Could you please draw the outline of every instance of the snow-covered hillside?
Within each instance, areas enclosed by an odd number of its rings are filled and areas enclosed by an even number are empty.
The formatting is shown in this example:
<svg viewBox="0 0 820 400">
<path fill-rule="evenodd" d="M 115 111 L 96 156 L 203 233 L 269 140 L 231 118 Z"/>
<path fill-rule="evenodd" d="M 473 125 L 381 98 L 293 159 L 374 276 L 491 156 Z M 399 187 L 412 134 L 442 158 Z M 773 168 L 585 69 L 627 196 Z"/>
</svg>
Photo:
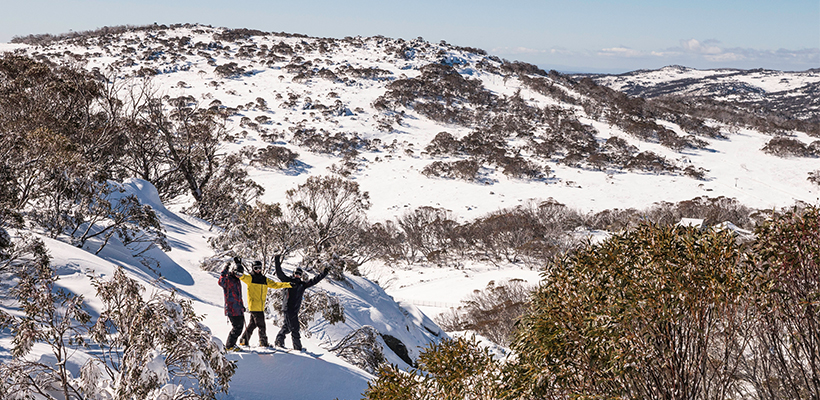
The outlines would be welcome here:
<svg viewBox="0 0 820 400">
<path fill-rule="evenodd" d="M 214 108 L 228 115 L 229 140 L 219 145 L 220 154 L 240 153 L 252 179 L 265 189 L 261 202 L 285 204 L 287 192 L 314 176 L 343 175 L 357 183 L 373 203 L 366 215 L 371 223 L 392 220 L 423 206 L 446 209 L 461 223 L 535 200 L 552 199 L 582 213 L 631 208 L 642 209 L 660 201 L 675 202 L 703 196 L 736 198 L 743 205 L 762 209 L 820 202 L 820 186 L 806 179 L 808 173 L 820 169 L 816 156 L 781 157 L 762 151 L 773 135 L 712 120 L 697 121 L 696 126 L 717 134 L 701 135 L 690 132 L 680 119 L 645 118 L 651 132 L 642 136 L 629 131 L 595 92 L 560 74 L 551 74 L 497 58 L 477 49 L 382 37 L 321 38 L 194 25 L 183 25 L 73 38 L 44 44 L 0 44 L 0 49 L 54 62 L 75 63 L 108 79 L 123 97 L 144 89 L 157 97 L 180 98 L 201 108 Z M 262 398 L 358 398 L 374 375 L 327 350 L 351 332 L 368 325 L 404 344 L 413 360 L 425 345 L 448 337 L 433 319 L 492 282 L 519 280 L 530 286 L 538 283 L 541 275 L 529 265 L 470 261 L 439 265 L 421 259 L 409 265 L 371 261 L 359 267 L 363 276 L 347 276 L 345 281 L 324 280 L 318 287 L 341 299 L 347 322 L 333 325 L 318 317 L 304 343 L 310 353 L 228 353 L 238 366 L 227 398 L 245 399 Z M 60 274 L 59 286 L 87 297 L 90 307 L 100 311 L 89 276 L 110 277 L 118 265 L 145 285 L 160 290 L 174 290 L 191 301 L 213 335 L 224 341 L 229 330 L 216 273 L 201 270 L 202 261 L 215 255 L 208 241 L 219 229 L 181 212 L 194 201 L 185 195 L 163 203 L 152 184 L 137 178 L 118 183 L 158 213 L 172 251 L 151 253 L 164 280 L 157 282 L 155 272 L 135 259 L 124 245 L 112 242 L 97 256 L 91 250 L 100 244 L 91 239 L 87 250 L 44 238 Z M 674 67 L 624 76 L 595 78 L 601 83 L 626 92 L 641 87 L 671 87 L 683 81 L 746 85 L 763 102 L 770 91 L 816 99 L 819 72 L 771 72 L 703 71 Z M 263 165 L 259 152 L 273 145 L 298 153 L 294 164 L 284 168 Z M 460 180 L 429 167 L 462 161 L 476 162 L 473 175 Z M 795 129 L 784 134 L 820 149 L 819 138 Z M 387 361 L 408 369 L 409 365 L 379 337 Z M 12 338 L 0 331 L 0 359 L 8 359 Z M 706 86 L 688 86 L 678 94 L 714 96 Z M 439 151 L 443 131 L 460 146 L 458 150 Z M 478 156 L 472 138 L 496 151 Z M 5 299 L 0 309 L 19 314 L 11 299 Z M 49 361 L 47 348 L 38 346 L 32 355 Z M 83 357 L 78 355 L 69 369 L 77 376 Z M 427 94 L 425 84 L 436 85 L 445 92 Z M 292 271 L 297 260 L 285 259 L 285 270 Z M 670 145 L 663 140 L 671 136 L 684 145 Z M 279 328 L 268 319 L 269 337 Z"/>
<path fill-rule="evenodd" d="M 733 69 L 699 70 L 678 66 L 670 66 L 656 70 L 642 70 L 616 75 L 590 75 L 596 82 L 631 95 L 651 98 L 659 96 L 672 95 L 709 98 L 714 100 L 756 104 L 775 110 L 789 112 L 800 118 L 806 118 L 817 114 L 820 109 L 820 68 L 799 72 L 789 72 L 769 70 L 737 70 Z"/>
<path fill-rule="evenodd" d="M 514 207 L 529 199 L 553 199 L 584 212 L 620 208 L 644 208 L 658 201 L 679 201 L 705 195 L 734 197 L 747 206 L 762 209 L 793 204 L 797 200 L 813 203 L 820 197 L 817 186 L 806 180 L 806 173 L 816 168 L 816 159 L 775 157 L 760 150 L 772 137 L 746 128 L 730 134 L 727 127 L 712 123 L 726 138 L 705 138 L 705 147 L 674 150 L 653 141 L 640 140 L 618 127 L 586 115 L 582 108 L 542 94 L 521 82 L 521 75 L 497 68 L 503 60 L 468 49 L 420 41 L 370 37 L 325 39 L 194 25 L 70 40 L 44 46 L 9 45 L 5 48 L 56 61 L 78 62 L 105 75 L 152 75 L 150 85 L 159 96 L 191 96 L 203 107 L 216 106 L 236 109 L 230 121 L 235 141 L 225 144 L 224 152 L 235 152 L 247 146 L 260 149 L 273 144 L 286 146 L 299 154 L 299 167 L 283 170 L 251 166 L 252 178 L 267 188 L 262 201 L 283 203 L 285 190 L 304 182 L 308 176 L 330 174 L 328 167 L 342 165 L 340 154 L 317 153 L 295 143 L 294 132 L 315 130 L 326 135 L 340 135 L 367 141 L 353 161 L 352 177 L 371 197 L 370 221 L 392 219 L 419 206 L 442 207 L 453 211 L 459 219 L 468 220 L 503 208 Z M 614 168 L 593 168 L 563 161 L 558 157 L 539 156 L 514 143 L 508 148 L 550 171 L 547 177 L 535 180 L 510 177 L 495 165 L 482 166 L 483 178 L 473 182 L 422 176 L 423 169 L 434 161 L 453 161 L 464 157 L 427 155 L 425 149 L 439 132 L 448 132 L 457 140 L 470 134 L 476 127 L 463 124 L 436 122 L 412 109 L 378 110 L 373 103 L 388 90 L 387 85 L 401 79 L 420 77 L 422 67 L 432 63 L 451 64 L 462 77 L 478 80 L 491 95 L 510 98 L 518 92 L 530 107 L 556 106 L 577 116 L 579 122 L 591 125 L 600 145 L 612 136 L 624 139 L 639 152 L 651 151 L 682 169 L 691 165 L 708 171 L 703 181 L 676 174 Z M 705 82 L 720 78 L 756 86 L 761 91 L 793 91 L 818 85 L 820 74 L 810 71 L 797 73 L 763 71 L 746 74 L 725 70 L 707 71 L 670 67 L 658 71 L 603 79 L 622 91 L 633 85 L 686 80 Z M 560 81 L 549 81 L 573 98 L 585 98 Z M 790 133 L 806 144 L 817 140 L 800 131 Z M 683 137 L 688 133 L 674 123 L 661 123 Z M 263 99 L 266 109 L 257 105 L 257 99 Z M 142 79 L 127 84 L 142 85 Z"/>
</svg>

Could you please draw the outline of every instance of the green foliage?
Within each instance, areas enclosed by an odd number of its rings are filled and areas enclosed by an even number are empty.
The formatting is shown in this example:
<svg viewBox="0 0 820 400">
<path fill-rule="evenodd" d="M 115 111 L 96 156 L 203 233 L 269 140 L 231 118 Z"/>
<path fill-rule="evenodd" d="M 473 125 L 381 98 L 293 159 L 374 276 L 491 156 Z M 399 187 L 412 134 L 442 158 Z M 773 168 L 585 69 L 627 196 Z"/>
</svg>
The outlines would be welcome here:
<svg viewBox="0 0 820 400">
<path fill-rule="evenodd" d="M 724 398 L 731 389 L 731 370 L 737 365 L 735 343 L 729 340 L 738 328 L 733 316 L 742 292 L 741 277 L 738 268 L 741 252 L 731 232 L 702 231 L 689 228 L 643 224 L 634 230 L 611 238 L 598 245 L 587 245 L 570 256 L 550 264 L 544 274 L 544 280 L 533 296 L 529 311 L 522 320 L 512 346 L 518 354 L 516 361 L 508 365 L 511 391 L 515 396 L 559 398 L 582 396 L 609 398 Z"/>
<path fill-rule="evenodd" d="M 820 208 L 809 207 L 803 210 L 795 210 L 775 215 L 756 229 L 757 239 L 747 266 L 753 279 L 749 292 L 749 300 L 753 307 L 752 318 L 753 324 L 749 333 L 753 338 L 753 344 L 748 352 L 750 356 L 745 360 L 744 371 L 752 382 L 760 399 L 802 398 L 820 398 Z"/>
<path fill-rule="evenodd" d="M 446 399 L 450 400 L 463 399 L 494 399 L 499 398 L 500 369 L 501 363 L 493 358 L 488 349 L 480 347 L 475 338 L 469 340 L 459 338 L 430 345 L 418 358 L 418 367 L 408 372 L 401 371 L 395 366 L 381 367 L 376 380 L 368 383 L 368 388 L 364 394 L 364 398 L 370 400 L 378 400 Z"/>
</svg>

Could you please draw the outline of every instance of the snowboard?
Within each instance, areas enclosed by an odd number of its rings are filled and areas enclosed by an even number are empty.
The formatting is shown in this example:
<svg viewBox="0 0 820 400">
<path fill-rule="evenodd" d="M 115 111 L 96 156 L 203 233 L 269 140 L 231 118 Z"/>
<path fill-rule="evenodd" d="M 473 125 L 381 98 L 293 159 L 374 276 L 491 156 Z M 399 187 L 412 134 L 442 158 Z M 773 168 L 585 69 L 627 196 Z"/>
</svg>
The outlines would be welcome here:
<svg viewBox="0 0 820 400">
<path fill-rule="evenodd" d="M 269 354 L 281 353 L 298 354 L 303 354 L 314 358 L 318 358 L 322 355 L 305 350 L 296 350 L 287 348 L 277 347 L 270 347 L 248 346 L 237 346 L 240 350 L 234 352 L 239 353 L 246 353 Z"/>
<path fill-rule="evenodd" d="M 240 350 L 234 352 L 241 353 L 251 353 L 266 354 L 283 353 L 287 352 L 287 349 L 272 347 L 248 346 L 237 346 Z"/>
</svg>

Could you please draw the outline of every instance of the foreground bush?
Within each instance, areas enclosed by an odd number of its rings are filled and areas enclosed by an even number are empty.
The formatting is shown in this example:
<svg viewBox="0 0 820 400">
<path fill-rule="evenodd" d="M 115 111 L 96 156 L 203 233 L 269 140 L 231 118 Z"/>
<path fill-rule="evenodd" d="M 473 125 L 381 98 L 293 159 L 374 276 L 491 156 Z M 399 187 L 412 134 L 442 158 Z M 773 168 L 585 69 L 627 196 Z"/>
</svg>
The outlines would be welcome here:
<svg viewBox="0 0 820 400">
<path fill-rule="evenodd" d="M 475 339 L 469 340 L 460 338 L 435 344 L 420 354 L 418 361 L 418 368 L 407 373 L 394 366 L 384 367 L 379 370 L 376 381 L 368 383 L 368 388 L 363 395 L 365 399 L 399 400 L 416 399 L 453 399 L 496 399 L 499 395 L 500 363 L 491 356 L 486 348 L 481 348 Z"/>
<path fill-rule="evenodd" d="M 512 347 L 518 354 L 518 360 L 510 365 L 514 397 L 565 398 L 580 396 L 604 398 L 724 399 L 733 389 L 731 371 L 738 363 L 734 340 L 739 326 L 732 318 L 739 304 L 742 287 L 738 265 L 742 254 L 731 233 L 710 231 L 703 232 L 690 228 L 644 224 L 634 230 L 579 250 L 572 256 L 551 264 L 545 273 L 542 285 L 534 293 L 528 314 L 522 320 Z"/>
<path fill-rule="evenodd" d="M 743 375 L 754 384 L 756 397 L 760 399 L 820 399 L 820 208 L 810 207 L 802 211 L 796 210 L 776 216 L 756 229 L 757 238 L 748 267 L 753 278 L 749 290 L 749 302 L 754 311 L 750 314 L 755 318 L 750 333 L 752 343 L 743 364 Z"/>
</svg>

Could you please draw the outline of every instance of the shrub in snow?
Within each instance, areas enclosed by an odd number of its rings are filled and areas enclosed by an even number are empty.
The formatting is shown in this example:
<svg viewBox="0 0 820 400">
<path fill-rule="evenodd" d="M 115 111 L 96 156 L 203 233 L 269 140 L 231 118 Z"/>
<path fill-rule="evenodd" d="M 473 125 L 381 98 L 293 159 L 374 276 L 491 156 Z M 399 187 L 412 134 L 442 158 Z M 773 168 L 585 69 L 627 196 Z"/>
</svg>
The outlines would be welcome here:
<svg viewBox="0 0 820 400">
<path fill-rule="evenodd" d="M 0 364 L 0 398 L 24 398 L 61 396 L 67 399 L 78 397 L 78 388 L 69 370 L 67 361 L 86 340 L 85 336 L 91 317 L 83 302 L 83 297 L 56 286 L 57 276 L 52 266 L 44 244 L 39 241 L 31 241 L 26 247 L 27 251 L 14 260 L 14 268 L 18 281 L 10 293 L 19 303 L 22 316 L 14 317 L 0 313 L 0 329 L 9 329 L 13 335 L 11 352 L 14 359 Z M 50 347 L 53 362 L 42 361 L 28 356 L 36 343 L 43 343 Z"/>
<path fill-rule="evenodd" d="M 719 399 L 735 397 L 741 386 L 735 372 L 747 343 L 740 335 L 746 328 L 740 314 L 747 308 L 742 302 L 743 282 L 741 249 L 733 233 L 665 225 L 642 224 L 635 229 L 612 237 L 599 244 L 588 244 L 567 257 L 555 260 L 547 266 L 544 279 L 532 296 L 528 311 L 521 320 L 511 347 L 517 354 L 506 376 L 515 396 L 543 398 L 572 398 L 577 396 L 600 398 L 690 398 Z"/>
<path fill-rule="evenodd" d="M 479 163 L 473 159 L 466 160 L 461 160 L 450 162 L 436 161 L 424 167 L 422 174 L 426 176 L 431 176 L 454 179 L 459 179 L 467 181 L 473 181 L 477 180 L 480 167 Z"/>
<path fill-rule="evenodd" d="M 379 332 L 373 327 L 368 325 L 351 332 L 328 350 L 352 364 L 372 374 L 376 374 L 377 370 L 385 361 L 383 350 L 378 340 Z"/>
<path fill-rule="evenodd" d="M 761 150 L 767 153 L 781 157 L 788 157 L 792 156 L 799 157 L 811 157 L 820 155 L 813 151 L 813 149 L 801 141 L 797 139 L 781 136 L 776 136 L 766 143 Z"/>
<path fill-rule="evenodd" d="M 508 347 L 516 324 L 526 309 L 531 289 L 526 287 L 516 280 L 496 285 L 494 281 L 490 281 L 486 288 L 471 294 L 467 300 L 462 301 L 463 305 L 457 309 L 453 309 L 448 313 L 444 313 L 436 317 L 436 323 L 447 332 L 470 330 L 479 334 L 499 345 Z"/>
<path fill-rule="evenodd" d="M 93 394 L 101 387 L 109 387 L 112 398 L 212 398 L 218 393 L 227 391 L 229 381 L 235 370 L 235 364 L 226 359 L 222 346 L 201 322 L 202 317 L 195 314 L 191 302 L 177 297 L 175 293 L 155 292 L 145 300 L 142 294 L 143 288 L 120 268 L 109 281 L 95 280 L 97 295 L 105 306 L 91 330 L 91 337 L 100 347 L 100 356 L 87 362 L 82 369 L 82 391 Z"/>
<path fill-rule="evenodd" d="M 156 245 L 167 252 L 171 249 L 167 243 L 161 224 L 154 210 L 149 205 L 143 205 L 135 195 L 123 195 L 124 191 L 119 184 L 112 182 L 88 182 L 83 184 L 73 206 L 64 218 L 67 222 L 66 231 L 72 238 L 72 244 L 82 248 L 90 238 L 98 238 L 102 242 L 94 254 L 99 254 L 109 242 L 115 235 L 125 247 L 132 244 L 143 245 L 143 248 L 135 249 L 139 254 Z"/>
<path fill-rule="evenodd" d="M 313 289 L 304 293 L 303 301 L 299 313 L 300 332 L 307 337 L 311 336 L 309 326 L 315 319 L 317 314 L 321 314 L 325 321 L 332 325 L 345 322 L 344 307 L 338 297 L 334 296 L 322 289 Z M 276 321 L 276 324 L 282 326 L 284 323 L 284 301 L 285 291 L 276 290 L 268 292 L 266 304 L 268 315 L 272 315 Z"/>
<path fill-rule="evenodd" d="M 379 369 L 376 379 L 368 383 L 368 388 L 363 394 L 365 399 L 372 400 L 400 399 L 404 400 L 431 399 L 496 399 L 502 397 L 501 384 L 503 385 L 501 373 L 502 364 L 494 359 L 487 348 L 482 348 L 474 338 L 470 340 L 458 338 L 453 340 L 447 340 L 431 345 L 420 354 L 417 361 L 417 367 L 408 372 L 401 370 L 395 366 L 383 366 Z"/>
<path fill-rule="evenodd" d="M 296 165 L 299 154 L 283 146 L 274 146 L 272 145 L 257 151 L 253 161 L 259 163 L 264 166 L 284 169 L 292 167 Z"/>
<path fill-rule="evenodd" d="M 815 184 L 820 185 L 820 170 L 815 170 L 817 171 L 810 171 L 808 174 L 808 178 L 806 179 Z"/>
<path fill-rule="evenodd" d="M 431 261 L 435 262 L 440 261 L 450 247 L 455 237 L 455 228 L 459 225 L 450 211 L 442 208 L 423 206 L 411 212 L 407 212 L 399 218 L 398 223 L 404 232 L 407 248 L 407 258 L 410 262 L 414 261 L 419 253 Z"/>
<path fill-rule="evenodd" d="M 748 292 L 750 309 L 746 317 L 753 322 L 746 332 L 750 345 L 740 366 L 743 375 L 754 385 L 756 398 L 768 400 L 787 398 L 820 398 L 820 363 L 818 359 L 820 340 L 820 308 L 817 303 L 820 298 L 820 209 L 813 205 L 802 210 L 797 209 L 775 215 L 755 229 L 756 238 L 751 258 L 746 265 L 749 269 L 750 285 Z"/>
</svg>

